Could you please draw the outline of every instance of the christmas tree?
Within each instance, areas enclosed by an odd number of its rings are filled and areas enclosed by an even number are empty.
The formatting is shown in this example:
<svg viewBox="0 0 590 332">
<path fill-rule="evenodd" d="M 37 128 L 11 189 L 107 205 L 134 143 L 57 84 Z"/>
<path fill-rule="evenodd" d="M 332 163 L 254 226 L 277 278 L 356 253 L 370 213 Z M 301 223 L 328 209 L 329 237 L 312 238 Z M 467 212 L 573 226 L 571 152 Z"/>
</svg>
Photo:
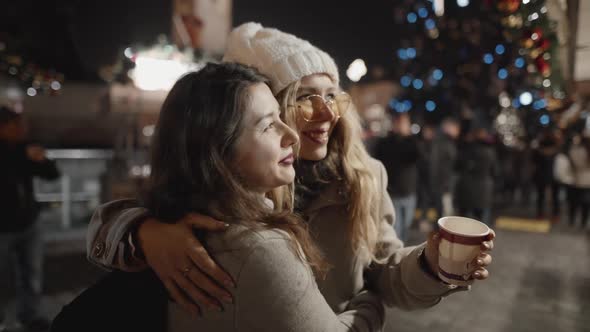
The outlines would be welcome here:
<svg viewBox="0 0 590 332">
<path fill-rule="evenodd" d="M 493 125 L 506 145 L 517 144 L 519 140 L 535 135 L 538 130 L 551 124 L 553 111 L 558 108 L 565 95 L 561 73 L 558 66 L 556 24 L 549 19 L 544 0 L 506 0 L 471 3 L 467 0 L 445 1 L 443 14 L 442 1 L 405 1 L 394 8 L 394 19 L 401 38 L 395 44 L 395 75 L 403 89 L 402 94 L 391 101 L 390 106 L 395 112 L 410 112 L 417 121 L 423 123 L 437 123 L 441 118 L 451 115 L 489 127 Z"/>
</svg>

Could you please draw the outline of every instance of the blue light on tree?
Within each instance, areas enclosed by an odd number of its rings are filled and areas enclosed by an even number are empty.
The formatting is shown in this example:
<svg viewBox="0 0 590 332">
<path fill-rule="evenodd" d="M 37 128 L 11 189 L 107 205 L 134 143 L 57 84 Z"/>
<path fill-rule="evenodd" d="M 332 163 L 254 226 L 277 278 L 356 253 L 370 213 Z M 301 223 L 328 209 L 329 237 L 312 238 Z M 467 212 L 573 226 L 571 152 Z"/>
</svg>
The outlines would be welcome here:
<svg viewBox="0 0 590 332">
<path fill-rule="evenodd" d="M 442 70 L 438 69 L 435 69 L 432 73 L 432 77 L 436 80 L 441 80 L 443 78 L 443 74 Z"/>
<path fill-rule="evenodd" d="M 550 122 L 550 118 L 549 115 L 545 114 L 540 117 L 539 121 L 543 126 L 547 126 Z"/>
<path fill-rule="evenodd" d="M 417 20 L 417 16 L 414 12 L 410 12 L 407 16 L 407 19 L 409 23 L 415 23 Z"/>
<path fill-rule="evenodd" d="M 418 9 L 418 15 L 422 18 L 426 18 L 428 15 L 428 10 L 426 8 L 422 7 Z"/>
<path fill-rule="evenodd" d="M 398 57 L 402 60 L 406 60 L 408 59 L 407 50 L 404 48 L 402 48 L 397 51 L 397 53 Z"/>
<path fill-rule="evenodd" d="M 492 54 L 490 53 L 486 53 L 485 55 L 484 53 L 483 59 L 484 63 L 488 64 L 492 64 L 494 60 L 494 58 Z"/>
<path fill-rule="evenodd" d="M 505 48 L 502 44 L 498 44 L 495 49 L 495 52 L 499 55 L 501 55 L 505 53 Z"/>
<path fill-rule="evenodd" d="M 398 113 L 402 113 L 407 112 L 411 109 L 412 105 L 410 101 L 409 100 L 399 101 L 398 100 L 394 98 L 389 103 L 389 107 L 394 110 Z"/>
<path fill-rule="evenodd" d="M 507 78 L 508 76 L 508 71 L 504 68 L 500 68 L 502 69 L 498 70 L 498 77 L 503 80 Z"/>
<path fill-rule="evenodd" d="M 400 82 L 403 87 L 409 87 L 411 85 L 412 81 L 412 80 L 409 76 L 405 75 L 401 77 Z"/>
<path fill-rule="evenodd" d="M 535 110 L 539 110 L 544 109 L 547 105 L 545 99 L 539 99 L 533 103 L 533 107 Z"/>
<path fill-rule="evenodd" d="M 435 21 L 432 19 L 428 19 L 425 21 L 425 25 L 426 29 L 431 30 L 435 28 L 436 26 Z"/>
<path fill-rule="evenodd" d="M 518 68 L 523 68 L 525 66 L 525 62 L 524 58 L 520 57 L 518 57 L 515 61 L 515 66 Z"/>
<path fill-rule="evenodd" d="M 512 105 L 515 108 L 520 108 L 521 106 L 521 104 L 518 98 L 515 98 L 514 100 L 513 98 Z"/>
<path fill-rule="evenodd" d="M 410 59 L 412 59 L 416 57 L 416 49 L 414 48 L 407 48 L 406 51 L 407 57 Z"/>
<path fill-rule="evenodd" d="M 410 100 L 407 100 L 403 101 L 404 112 L 406 112 L 410 111 L 413 105 L 412 104 Z"/>
<path fill-rule="evenodd" d="M 422 89 L 423 85 L 423 81 L 420 79 L 414 79 L 413 83 L 413 87 L 418 90 Z"/>
<path fill-rule="evenodd" d="M 389 101 L 388 106 L 392 109 L 397 110 L 397 107 L 398 103 L 397 99 L 394 98 Z"/>
<path fill-rule="evenodd" d="M 433 112 L 436 108 L 436 103 L 434 101 L 430 100 L 429 100 L 425 103 L 425 107 L 428 112 Z"/>
</svg>

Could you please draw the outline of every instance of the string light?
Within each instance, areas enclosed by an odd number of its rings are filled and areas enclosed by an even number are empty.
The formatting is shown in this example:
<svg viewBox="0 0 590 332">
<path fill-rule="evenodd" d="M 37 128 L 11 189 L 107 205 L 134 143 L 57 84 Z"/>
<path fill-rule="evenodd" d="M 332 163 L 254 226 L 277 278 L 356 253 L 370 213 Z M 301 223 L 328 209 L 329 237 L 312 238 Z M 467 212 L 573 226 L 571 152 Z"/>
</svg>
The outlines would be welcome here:
<svg viewBox="0 0 590 332">
<path fill-rule="evenodd" d="M 408 59 L 407 50 L 403 48 L 402 48 L 397 51 L 398 57 L 402 60 L 406 60 Z"/>
<path fill-rule="evenodd" d="M 502 92 L 499 96 L 499 103 L 501 107 L 505 108 L 509 107 L 511 103 L 507 93 L 506 92 Z"/>
<path fill-rule="evenodd" d="M 425 22 L 425 27 L 429 30 L 433 29 L 437 26 L 436 25 L 433 19 L 427 19 Z"/>
<path fill-rule="evenodd" d="M 527 106 L 531 104 L 533 100 L 533 97 L 531 93 L 527 91 L 525 92 L 524 92 L 520 95 L 519 100 L 522 105 Z"/>
<path fill-rule="evenodd" d="M 412 81 L 412 80 L 409 76 L 405 75 L 401 77 L 400 82 L 403 87 L 409 87 L 411 85 Z"/>
<path fill-rule="evenodd" d="M 418 10 L 418 15 L 422 18 L 426 18 L 428 15 L 428 10 L 426 8 L 422 7 Z"/>
<path fill-rule="evenodd" d="M 60 82 L 56 81 L 54 81 L 51 83 L 51 87 L 52 89 L 57 91 L 57 90 L 61 89 L 61 85 Z"/>
<path fill-rule="evenodd" d="M 539 110 L 545 108 L 547 105 L 547 101 L 546 103 L 545 99 L 539 99 L 533 103 L 533 107 L 535 110 Z"/>
<path fill-rule="evenodd" d="M 413 87 L 417 90 L 418 90 L 422 89 L 423 85 L 423 81 L 420 79 L 415 79 L 413 82 Z"/>
<path fill-rule="evenodd" d="M 411 110 L 412 106 L 413 106 L 410 100 L 406 100 L 402 103 L 404 107 L 404 109 L 406 112 Z"/>
<path fill-rule="evenodd" d="M 436 80 L 441 80 L 443 78 L 443 74 L 442 70 L 438 69 L 435 69 L 432 74 L 432 78 L 434 78 Z"/>
<path fill-rule="evenodd" d="M 419 132 L 420 134 L 421 129 L 420 125 L 416 124 L 412 124 L 411 129 L 412 134 L 417 135 Z"/>
<path fill-rule="evenodd" d="M 512 107 L 513 107 L 517 109 L 521 107 L 521 105 L 520 101 L 516 98 L 512 100 Z"/>
<path fill-rule="evenodd" d="M 429 100 L 425 103 L 425 107 L 428 112 L 433 112 L 436 108 L 436 103 L 434 101 L 430 100 Z"/>
<path fill-rule="evenodd" d="M 470 1 L 468 0 L 457 0 L 457 5 L 460 7 L 467 7 L 470 3 Z"/>
<path fill-rule="evenodd" d="M 127 58 L 131 59 L 133 57 L 133 53 L 131 48 L 129 47 L 128 47 L 124 50 L 124 54 Z"/>
</svg>

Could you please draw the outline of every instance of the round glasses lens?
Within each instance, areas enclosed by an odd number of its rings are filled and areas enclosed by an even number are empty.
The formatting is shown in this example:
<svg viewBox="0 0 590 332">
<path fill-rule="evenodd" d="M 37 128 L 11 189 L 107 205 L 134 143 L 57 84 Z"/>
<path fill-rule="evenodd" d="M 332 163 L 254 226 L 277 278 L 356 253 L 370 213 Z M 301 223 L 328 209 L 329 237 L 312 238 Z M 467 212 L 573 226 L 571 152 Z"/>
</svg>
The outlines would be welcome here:
<svg viewBox="0 0 590 332">
<path fill-rule="evenodd" d="M 336 114 L 340 116 L 341 116 L 346 112 L 347 112 L 350 107 L 351 101 L 350 95 L 346 93 L 341 93 L 337 95 L 336 95 L 334 99 L 333 100 L 334 105 L 333 109 Z"/>
<path fill-rule="evenodd" d="M 342 93 L 332 97 L 327 97 L 326 101 L 320 96 L 316 95 L 312 95 L 297 102 L 300 111 L 305 120 L 310 121 L 321 121 L 324 116 L 326 108 L 332 112 L 334 116 L 339 117 L 348 110 L 351 102 L 350 96 L 346 93 Z"/>
<path fill-rule="evenodd" d="M 313 110 L 313 105 L 311 100 L 307 99 L 303 99 L 303 100 L 297 102 L 297 105 L 301 115 L 302 115 L 304 119 L 308 121 L 312 120 L 314 111 Z"/>
</svg>

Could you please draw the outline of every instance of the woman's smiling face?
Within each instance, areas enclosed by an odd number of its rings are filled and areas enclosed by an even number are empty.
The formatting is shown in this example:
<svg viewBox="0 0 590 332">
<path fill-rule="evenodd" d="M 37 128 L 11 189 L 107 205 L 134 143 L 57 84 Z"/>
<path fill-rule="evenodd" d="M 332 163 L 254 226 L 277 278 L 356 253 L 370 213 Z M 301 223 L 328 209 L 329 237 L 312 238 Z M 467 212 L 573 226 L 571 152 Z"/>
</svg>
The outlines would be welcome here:
<svg viewBox="0 0 590 332">
<path fill-rule="evenodd" d="M 296 123 L 297 131 L 300 137 L 300 144 L 299 157 L 305 160 L 318 161 L 323 159 L 327 156 L 329 139 L 339 118 L 339 117 L 324 104 L 315 111 L 313 122 L 307 121 L 301 114 L 297 114 L 296 119 Z M 325 101 L 335 97 L 339 92 L 339 88 L 327 74 L 312 74 L 301 79 L 301 84 L 297 92 L 297 102 L 311 95 L 320 95 Z"/>
</svg>

